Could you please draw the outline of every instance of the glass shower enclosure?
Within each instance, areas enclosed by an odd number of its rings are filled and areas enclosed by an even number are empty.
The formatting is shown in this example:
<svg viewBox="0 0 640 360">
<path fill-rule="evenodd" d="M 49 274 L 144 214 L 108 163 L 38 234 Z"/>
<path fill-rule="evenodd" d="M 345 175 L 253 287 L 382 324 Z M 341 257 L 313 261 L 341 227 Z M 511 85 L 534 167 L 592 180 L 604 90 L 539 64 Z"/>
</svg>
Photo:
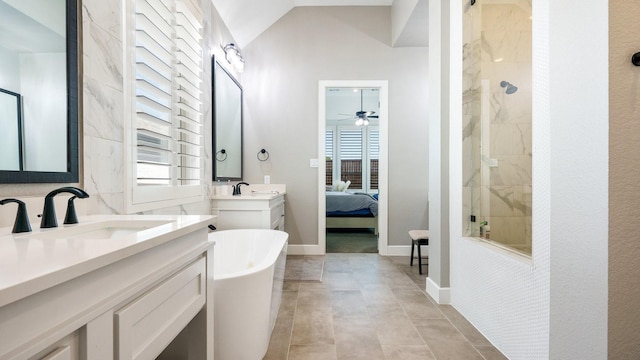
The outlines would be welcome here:
<svg viewBox="0 0 640 360">
<path fill-rule="evenodd" d="M 465 9 L 463 23 L 464 35 L 463 58 L 463 155 L 463 234 L 468 237 L 481 238 L 526 255 L 532 255 L 532 117 L 532 20 L 531 0 L 465 0 Z"/>
</svg>

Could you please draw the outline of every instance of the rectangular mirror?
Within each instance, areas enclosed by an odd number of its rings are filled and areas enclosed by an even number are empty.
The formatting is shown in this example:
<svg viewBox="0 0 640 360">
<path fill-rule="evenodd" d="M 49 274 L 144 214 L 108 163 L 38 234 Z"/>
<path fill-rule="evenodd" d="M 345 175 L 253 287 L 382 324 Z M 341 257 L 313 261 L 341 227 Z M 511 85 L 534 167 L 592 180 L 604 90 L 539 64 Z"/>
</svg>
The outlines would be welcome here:
<svg viewBox="0 0 640 360">
<path fill-rule="evenodd" d="M 223 67 L 212 57 L 213 75 L 213 149 L 214 153 L 213 166 L 213 180 L 242 180 L 242 122 L 243 118 L 242 103 L 242 88 L 239 82 Z"/>
<path fill-rule="evenodd" d="M 10 152 L 3 152 L 0 164 L 0 183 L 57 183 L 78 181 L 78 117 L 77 0 L 0 0 L 0 88 L 5 89 L 10 93 L 19 94 L 20 107 L 17 115 L 20 122 L 15 124 L 9 119 L 2 119 L 3 129 L 3 139 L 12 143 Z M 5 122 L 12 123 L 12 127 L 4 127 Z M 20 143 L 17 151 L 15 143 Z"/>
</svg>

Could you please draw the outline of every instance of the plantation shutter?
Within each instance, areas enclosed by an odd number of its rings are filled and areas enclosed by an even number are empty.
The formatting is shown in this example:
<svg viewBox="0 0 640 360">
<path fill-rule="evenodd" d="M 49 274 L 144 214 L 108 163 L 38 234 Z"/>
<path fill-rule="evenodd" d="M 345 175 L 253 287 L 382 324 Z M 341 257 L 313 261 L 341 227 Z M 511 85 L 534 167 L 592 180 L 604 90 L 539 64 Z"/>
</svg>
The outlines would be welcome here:
<svg viewBox="0 0 640 360">
<path fill-rule="evenodd" d="M 362 131 L 359 129 L 355 130 L 340 130 L 340 152 L 342 160 L 362 160 Z"/>
<path fill-rule="evenodd" d="M 201 195 L 202 133 L 202 83 L 203 71 L 201 23 L 183 0 L 135 0 L 135 42 L 133 71 L 135 80 L 135 91 L 133 125 L 135 132 L 135 181 L 133 195 L 133 204 L 166 200 L 182 199 Z"/>
<path fill-rule="evenodd" d="M 334 170 L 333 161 L 334 157 L 333 153 L 334 153 L 334 129 L 327 129 L 325 132 L 325 164 L 326 168 L 325 177 L 325 185 L 332 185 L 333 183 Z"/>
</svg>

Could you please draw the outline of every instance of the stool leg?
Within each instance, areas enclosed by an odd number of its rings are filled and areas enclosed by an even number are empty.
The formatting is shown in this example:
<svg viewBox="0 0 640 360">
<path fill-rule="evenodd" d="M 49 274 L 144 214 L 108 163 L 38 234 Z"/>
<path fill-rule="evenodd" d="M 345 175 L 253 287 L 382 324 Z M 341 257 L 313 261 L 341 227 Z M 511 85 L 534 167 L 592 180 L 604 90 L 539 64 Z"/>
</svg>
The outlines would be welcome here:
<svg viewBox="0 0 640 360">
<path fill-rule="evenodd" d="M 418 252 L 418 258 L 419 270 L 419 274 L 422 275 L 422 265 L 421 260 L 422 262 L 421 251 L 421 247 L 419 243 L 417 244 Z"/>
<path fill-rule="evenodd" d="M 410 262 L 410 266 L 413 266 L 414 248 L 415 246 L 416 245 L 414 241 L 412 241 L 411 255 Z"/>
</svg>

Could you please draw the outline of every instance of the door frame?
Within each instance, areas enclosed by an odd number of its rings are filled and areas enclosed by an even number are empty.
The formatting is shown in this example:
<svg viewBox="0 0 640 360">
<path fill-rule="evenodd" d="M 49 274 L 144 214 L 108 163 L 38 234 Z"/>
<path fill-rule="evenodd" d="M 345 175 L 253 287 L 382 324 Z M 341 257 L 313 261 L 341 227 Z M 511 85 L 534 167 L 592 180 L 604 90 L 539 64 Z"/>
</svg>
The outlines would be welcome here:
<svg viewBox="0 0 640 360">
<path fill-rule="evenodd" d="M 326 174 L 325 157 L 326 101 L 326 88 L 378 88 L 380 105 L 379 112 L 379 157 L 378 190 L 379 194 L 378 207 L 378 251 L 380 255 L 389 255 L 388 242 L 388 124 L 388 80 L 320 80 L 318 89 L 319 103 L 318 112 L 318 158 L 319 162 L 318 171 L 318 246 L 317 250 L 319 254 L 326 254 L 326 212 L 325 179 Z"/>
</svg>

